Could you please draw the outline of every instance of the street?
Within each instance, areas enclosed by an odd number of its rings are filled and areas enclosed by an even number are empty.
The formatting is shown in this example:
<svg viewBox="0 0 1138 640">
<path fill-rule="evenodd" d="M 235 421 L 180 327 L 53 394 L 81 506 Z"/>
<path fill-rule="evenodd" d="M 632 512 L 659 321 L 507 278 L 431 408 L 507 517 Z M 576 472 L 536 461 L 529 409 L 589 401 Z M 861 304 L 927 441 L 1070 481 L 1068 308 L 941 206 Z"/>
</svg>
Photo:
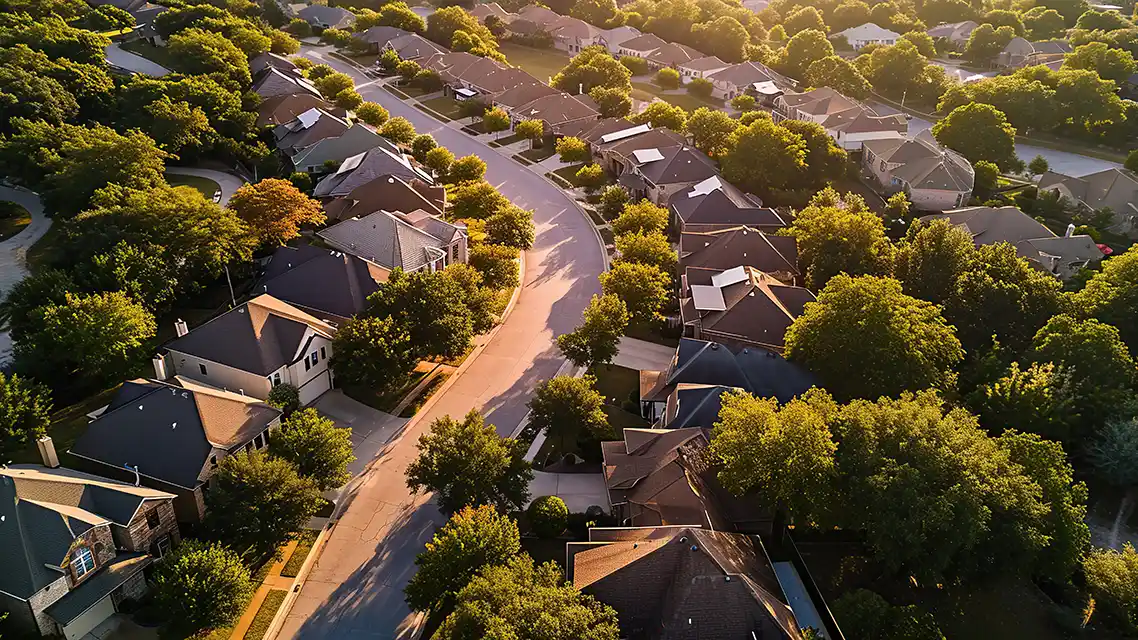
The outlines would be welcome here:
<svg viewBox="0 0 1138 640">
<path fill-rule="evenodd" d="M 527 413 L 526 403 L 535 384 L 554 375 L 563 361 L 553 341 L 555 336 L 573 329 L 592 294 L 600 292 L 597 277 L 603 269 L 602 253 L 590 222 L 562 190 L 458 130 L 451 129 L 404 103 L 371 82 L 349 64 L 325 55 L 331 49 L 305 46 L 300 54 L 354 76 L 364 99 L 382 104 L 393 115 L 409 119 L 420 133 L 429 133 L 458 157 L 475 153 L 487 163 L 486 179 L 519 206 L 535 210 L 536 243 L 526 256 L 521 294 L 505 323 L 466 367 L 455 374 L 396 440 L 375 458 L 345 497 L 347 506 L 283 626 L 279 638 L 411 638 L 418 622 L 404 603 L 402 589 L 415 571 L 414 559 L 444 519 L 430 500 L 410 494 L 404 483 L 404 471 L 416 454 L 415 442 L 435 418 L 447 415 L 459 417 L 475 407 L 503 434 L 509 434 Z"/>
</svg>

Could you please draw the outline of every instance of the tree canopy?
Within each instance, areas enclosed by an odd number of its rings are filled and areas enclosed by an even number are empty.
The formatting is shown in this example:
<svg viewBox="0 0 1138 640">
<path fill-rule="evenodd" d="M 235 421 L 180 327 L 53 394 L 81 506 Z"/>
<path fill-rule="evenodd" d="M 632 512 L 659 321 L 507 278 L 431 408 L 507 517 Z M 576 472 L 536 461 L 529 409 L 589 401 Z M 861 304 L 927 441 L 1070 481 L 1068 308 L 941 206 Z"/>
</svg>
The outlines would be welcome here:
<svg viewBox="0 0 1138 640">
<path fill-rule="evenodd" d="M 469 308 L 464 304 L 461 291 L 456 284 L 441 273 L 422 270 L 408 274 L 396 268 L 377 291 L 368 298 L 369 307 L 365 315 L 374 318 L 390 318 L 409 333 L 413 353 L 419 358 L 429 356 L 455 357 L 464 354 L 473 336 L 472 320 Z"/>
<path fill-rule="evenodd" d="M 300 236 L 300 227 L 304 225 L 323 225 L 326 218 L 320 203 L 300 191 L 287 180 L 267 178 L 253 184 L 242 185 L 232 196 L 227 206 L 242 219 L 262 245 L 281 245 Z"/>
<path fill-rule="evenodd" d="M 609 435 L 610 431 L 607 417 L 603 410 L 604 398 L 595 388 L 595 379 L 590 376 L 581 377 L 557 376 L 538 385 L 528 405 L 531 412 L 529 424 L 537 430 L 546 432 L 547 441 L 553 443 L 555 454 L 564 455 L 575 451 L 578 440 L 583 437 L 600 439 Z"/>
<path fill-rule="evenodd" d="M 885 233 L 884 224 L 880 217 L 870 211 L 861 197 L 851 193 L 841 195 L 830 187 L 816 193 L 807 207 L 798 212 L 792 224 L 786 232 L 797 240 L 799 263 L 806 273 L 806 286 L 815 290 L 820 289 L 835 276 L 841 273 L 849 275 L 884 275 L 890 272 L 893 247 Z"/>
<path fill-rule="evenodd" d="M 231 624 L 240 616 L 256 588 L 238 554 L 216 543 L 206 543 L 187 538 L 158 563 L 153 578 L 156 603 L 175 626 L 195 631 L 221 627 Z"/>
<path fill-rule="evenodd" d="M 594 296 L 584 311 L 582 323 L 571 332 L 557 337 L 557 345 L 570 361 L 579 366 L 590 366 L 598 364 L 608 364 L 617 353 L 619 342 L 627 327 L 630 318 L 625 303 L 615 295 Z"/>
<path fill-rule="evenodd" d="M 338 428 L 333 421 L 321 415 L 313 408 L 306 408 L 294 413 L 283 423 L 281 428 L 270 434 L 269 443 L 270 454 L 294 464 L 300 476 L 311 479 L 322 492 L 342 486 L 351 478 L 346 465 L 355 460 L 351 440 L 351 428 Z"/>
</svg>

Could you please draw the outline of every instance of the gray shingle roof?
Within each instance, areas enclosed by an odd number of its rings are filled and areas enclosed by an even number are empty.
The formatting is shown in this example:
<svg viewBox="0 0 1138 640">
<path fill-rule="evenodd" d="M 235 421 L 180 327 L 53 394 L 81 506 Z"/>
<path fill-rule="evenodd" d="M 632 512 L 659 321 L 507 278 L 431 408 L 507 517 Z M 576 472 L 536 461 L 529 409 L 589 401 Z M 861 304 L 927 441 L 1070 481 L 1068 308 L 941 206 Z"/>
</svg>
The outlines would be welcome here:
<svg viewBox="0 0 1138 640">
<path fill-rule="evenodd" d="M 664 156 L 662 160 L 657 160 L 640 165 L 639 169 L 646 179 L 657 185 L 700 182 L 718 174 L 718 170 L 713 161 L 704 154 L 693 147 L 685 145 L 680 145 L 675 147 L 659 149 L 660 153 Z"/>
<path fill-rule="evenodd" d="M 365 309 L 367 296 L 379 289 L 366 261 L 354 256 L 301 243 L 298 247 L 280 247 L 271 257 L 265 273 L 253 290 L 266 293 L 319 317 L 339 321 L 352 317 Z"/>
<path fill-rule="evenodd" d="M 318 232 L 319 236 L 331 245 L 388 269 L 400 268 L 406 271 L 414 271 L 445 255 L 445 248 L 449 243 L 422 230 L 386 211 L 380 210 L 363 217 L 350 219 Z"/>
<path fill-rule="evenodd" d="M 313 24 L 322 24 L 337 28 L 350 25 L 355 22 L 355 16 L 352 12 L 340 7 L 335 7 L 324 5 L 310 5 L 298 11 L 297 16 Z"/>
<path fill-rule="evenodd" d="M 736 353 L 724 345 L 709 341 L 682 338 L 668 371 L 660 376 L 657 388 L 643 391 L 641 399 L 663 401 L 680 384 L 716 385 L 743 389 L 760 397 L 775 397 L 783 404 L 803 393 L 815 384 L 814 376 L 771 350 L 754 347 L 744 347 Z"/>
<path fill-rule="evenodd" d="M 346 159 L 337 172 L 322 179 L 313 190 L 316 197 L 334 197 L 347 195 L 359 186 L 385 176 L 395 176 L 407 181 L 418 179 L 428 183 L 433 183 L 433 179 L 424 172 L 415 168 L 407 157 L 401 152 L 393 149 L 393 145 L 385 139 L 381 139 L 381 145 L 365 153 L 362 158 L 353 157 Z"/>
<path fill-rule="evenodd" d="M 50 617 L 61 625 L 67 625 L 109 595 L 139 572 L 152 563 L 153 558 L 146 553 L 122 553 L 117 556 L 107 565 L 99 569 L 98 574 L 88 579 L 47 608 L 46 612 Z"/>
<path fill-rule="evenodd" d="M 694 228 L 705 229 L 709 226 L 731 226 L 746 225 L 762 229 L 780 228 L 785 226 L 785 222 L 774 209 L 763 207 L 741 191 L 721 178 L 716 178 L 720 186 L 705 192 L 696 189 L 699 185 L 678 192 L 670 201 L 670 205 L 675 214 L 682 222 L 686 231 L 691 224 Z"/>
</svg>

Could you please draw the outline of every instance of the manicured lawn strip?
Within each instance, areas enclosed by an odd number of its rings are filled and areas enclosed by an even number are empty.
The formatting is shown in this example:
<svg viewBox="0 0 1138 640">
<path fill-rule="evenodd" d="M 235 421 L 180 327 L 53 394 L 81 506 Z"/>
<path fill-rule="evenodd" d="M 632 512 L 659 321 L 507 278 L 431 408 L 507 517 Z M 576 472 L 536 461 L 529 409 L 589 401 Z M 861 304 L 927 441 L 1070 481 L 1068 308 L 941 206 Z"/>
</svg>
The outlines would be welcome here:
<svg viewBox="0 0 1138 640">
<path fill-rule="evenodd" d="M 281 576 L 293 578 L 297 576 L 305 560 L 309 554 L 313 545 L 319 534 L 318 530 L 304 530 L 299 535 L 297 539 L 297 544 L 290 557 L 282 568 L 281 572 Z"/>
<path fill-rule="evenodd" d="M 499 48 L 501 52 L 505 54 L 509 63 L 522 69 L 543 82 L 547 82 L 563 68 L 568 64 L 570 59 L 568 55 L 552 49 L 539 49 L 502 41 Z"/>
<path fill-rule="evenodd" d="M 511 134 L 511 135 L 489 142 L 487 146 L 496 147 L 507 146 L 521 141 L 526 139 L 517 134 Z"/>
<path fill-rule="evenodd" d="M 564 180 L 574 187 L 579 186 L 576 177 L 577 172 L 588 163 L 580 163 L 558 169 L 553 172 L 553 174 Z"/>
<path fill-rule="evenodd" d="M 524 165 L 530 165 L 534 163 L 532 162 L 520 154 L 516 154 L 510 157 L 515 160 Z"/>
<path fill-rule="evenodd" d="M 373 390 L 363 390 L 347 387 L 343 390 L 348 396 L 373 408 L 389 413 L 409 391 L 415 387 L 425 376 L 426 372 L 412 372 L 402 385 L 386 393 L 377 393 Z"/>
<path fill-rule="evenodd" d="M 287 590 L 274 589 L 269 591 L 259 608 L 249 628 L 244 636 L 245 640 L 262 640 L 273 620 L 287 593 Z"/>
<path fill-rule="evenodd" d="M 585 208 L 585 210 L 594 224 L 599 227 L 607 223 L 600 214 L 593 209 Z"/>
<path fill-rule="evenodd" d="M 410 98 L 410 96 L 399 89 L 391 85 L 387 84 L 383 84 L 382 87 L 390 93 L 403 100 L 406 100 Z"/>
<path fill-rule="evenodd" d="M 461 108 L 460 104 L 455 100 L 449 97 L 444 96 L 435 98 L 419 103 L 442 115 L 447 117 L 452 120 L 456 120 L 462 117 Z"/>
<path fill-rule="evenodd" d="M 413 401 L 400 413 L 400 417 L 407 418 L 413 417 L 432 395 L 439 389 L 449 376 L 449 373 L 440 373 L 429 382 L 426 387 L 422 389 Z"/>
<path fill-rule="evenodd" d="M 216 182 L 208 178 L 196 176 L 176 174 L 166 174 L 166 182 L 172 186 L 189 186 L 201 192 L 207 199 L 212 200 L 216 192 L 220 190 L 220 185 Z"/>
<path fill-rule="evenodd" d="M 563 178 L 555 173 L 546 173 L 545 176 L 551 179 L 554 183 L 563 188 L 568 189 L 573 187 L 573 184 Z"/>
<path fill-rule="evenodd" d="M 660 88 L 652 84 L 644 83 L 633 83 L 632 97 L 643 100 L 649 101 L 657 97 L 674 105 L 679 106 L 689 112 L 702 107 L 706 107 L 714 109 L 723 109 L 723 101 L 703 100 L 687 93 L 671 94 L 664 94 Z"/>
<path fill-rule="evenodd" d="M 27 225 L 31 223 L 31 216 L 29 212 L 20 205 L 13 203 L 6 202 L 2 204 L 11 211 L 10 215 L 6 215 L 0 219 L 0 241 L 6 240 L 14 236 L 24 229 Z"/>
<path fill-rule="evenodd" d="M 427 107 L 420 103 L 413 105 L 418 109 L 422 111 L 433 118 L 445 123 L 451 121 L 451 119 Z"/>
<path fill-rule="evenodd" d="M 549 144 L 542 147 L 527 150 L 519 154 L 534 163 L 540 162 L 551 157 L 556 153 L 553 145 Z"/>
<path fill-rule="evenodd" d="M 610 228 L 601 228 L 598 230 L 603 240 L 606 246 L 615 244 L 615 235 Z"/>
</svg>

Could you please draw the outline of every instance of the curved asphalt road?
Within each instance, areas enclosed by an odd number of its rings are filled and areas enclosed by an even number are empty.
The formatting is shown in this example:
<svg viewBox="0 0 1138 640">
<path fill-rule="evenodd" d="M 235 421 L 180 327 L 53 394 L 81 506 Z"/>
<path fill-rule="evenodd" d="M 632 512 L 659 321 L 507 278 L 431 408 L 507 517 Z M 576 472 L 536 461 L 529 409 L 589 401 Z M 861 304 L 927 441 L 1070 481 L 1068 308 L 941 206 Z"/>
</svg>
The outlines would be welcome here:
<svg viewBox="0 0 1138 640">
<path fill-rule="evenodd" d="M 0 300 L 4 299 L 9 291 L 28 274 L 26 263 L 26 256 L 28 249 L 47 232 L 53 221 L 45 216 L 42 202 L 37 194 L 27 190 L 4 187 L 0 187 L 0 201 L 11 201 L 23 206 L 31 215 L 31 222 L 16 235 L 0 243 Z M 9 331 L 5 330 L 0 333 L 0 366 L 10 362 L 12 355 L 12 343 Z"/>
<path fill-rule="evenodd" d="M 603 269 L 602 252 L 589 220 L 563 192 L 540 177 L 465 134 L 446 127 L 374 85 L 358 88 L 365 99 L 383 104 L 393 116 L 407 117 L 420 133 L 429 133 L 458 156 L 476 154 L 487 162 L 487 178 L 517 205 L 535 210 L 536 244 L 527 254 L 522 291 L 510 315 L 478 356 L 439 392 L 428 407 L 373 462 L 347 493 L 347 506 L 285 622 L 278 638 L 388 639 L 413 637 L 418 622 L 404 603 L 402 589 L 415 571 L 414 558 L 444 519 L 432 502 L 422 496 L 412 496 L 404 485 L 404 471 L 416 455 L 415 442 L 435 418 L 446 415 L 461 416 L 473 408 L 481 411 L 504 434 L 510 433 L 524 417 L 531 390 L 539 382 L 555 375 L 563 360 L 554 343 L 555 336 L 573 329 L 592 294 L 600 292 L 597 277 Z M 352 75 L 360 85 L 371 81 L 348 64 L 323 55 L 330 49 L 305 46 L 301 54 Z"/>
</svg>

